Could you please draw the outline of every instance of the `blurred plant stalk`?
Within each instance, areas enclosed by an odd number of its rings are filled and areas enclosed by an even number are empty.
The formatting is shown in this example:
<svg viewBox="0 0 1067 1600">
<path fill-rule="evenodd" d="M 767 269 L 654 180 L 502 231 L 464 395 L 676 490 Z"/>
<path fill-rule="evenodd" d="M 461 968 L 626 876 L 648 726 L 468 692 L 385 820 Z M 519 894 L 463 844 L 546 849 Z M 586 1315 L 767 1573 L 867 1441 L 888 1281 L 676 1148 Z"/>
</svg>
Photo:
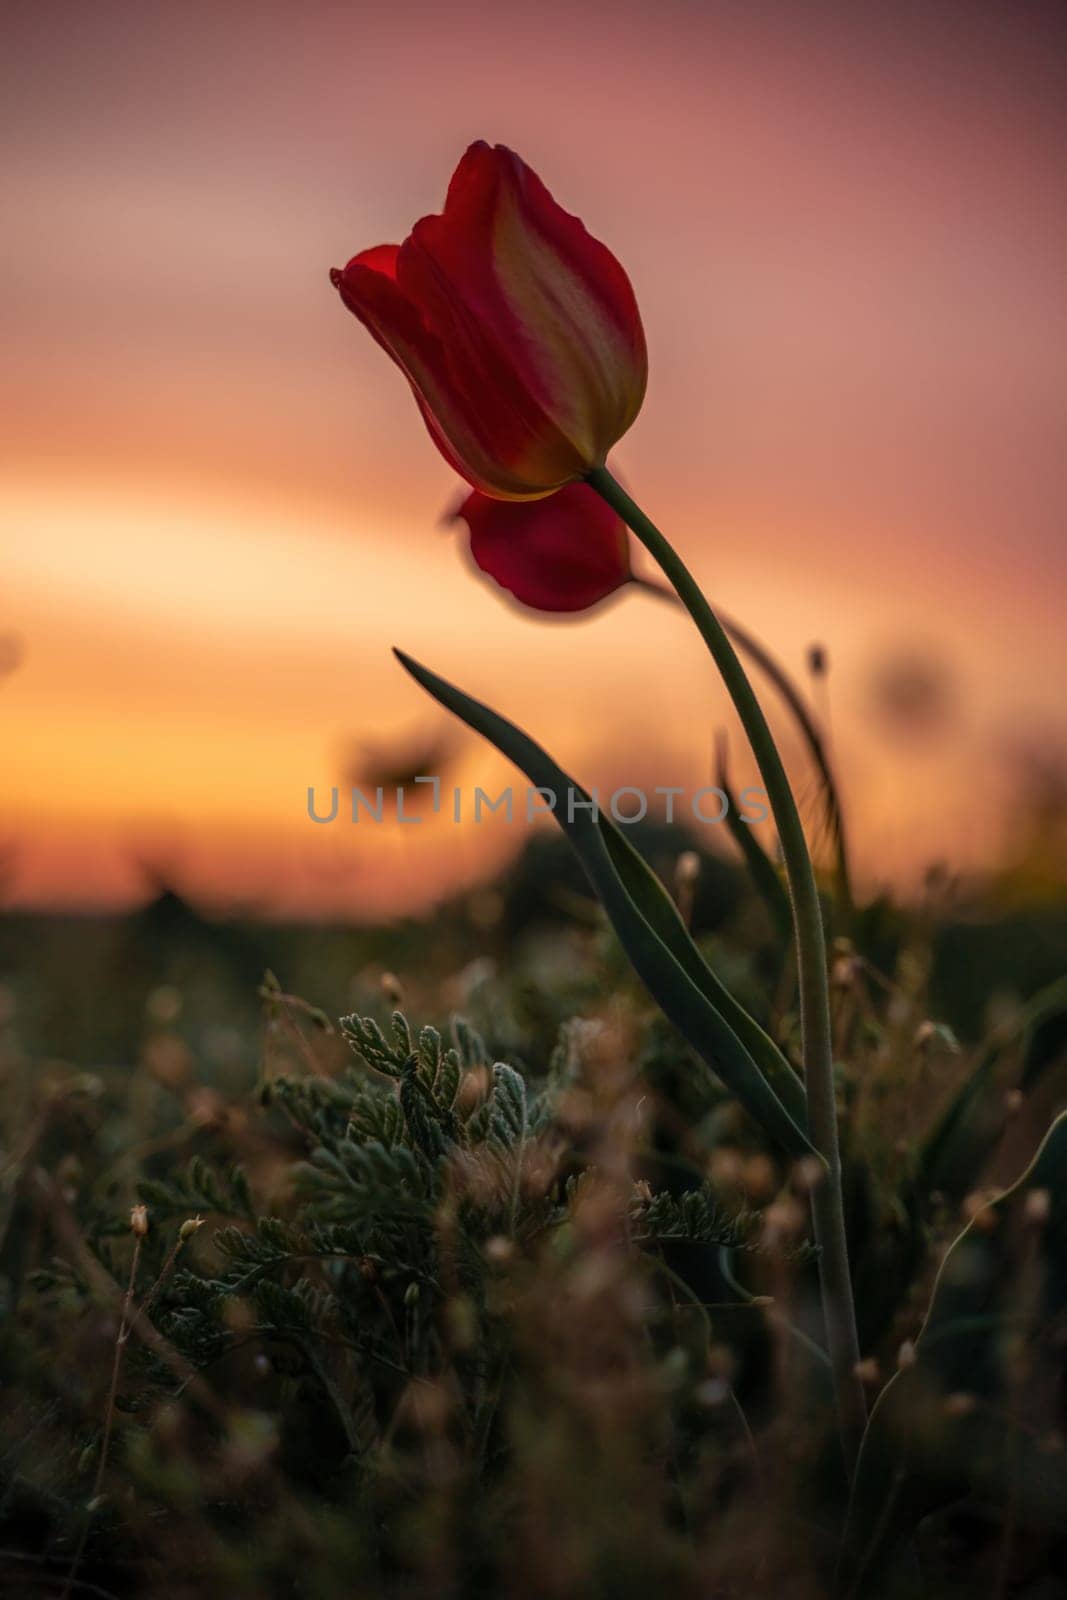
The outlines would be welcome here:
<svg viewBox="0 0 1067 1600">
<path fill-rule="evenodd" d="M 790 895 L 796 940 L 802 1040 L 809 1137 L 826 1164 L 826 1174 L 811 1189 L 813 1228 L 819 1252 L 819 1277 L 841 1443 L 849 1474 L 853 1469 L 866 1421 L 866 1400 L 857 1368 L 860 1356 L 847 1250 L 836 1110 L 826 942 L 816 880 L 798 810 L 770 728 L 729 637 L 689 570 L 664 536 L 604 466 L 589 472 L 586 482 L 618 513 L 649 552 L 686 607 L 707 646 L 739 716 L 764 782 L 781 844 Z"/>
</svg>

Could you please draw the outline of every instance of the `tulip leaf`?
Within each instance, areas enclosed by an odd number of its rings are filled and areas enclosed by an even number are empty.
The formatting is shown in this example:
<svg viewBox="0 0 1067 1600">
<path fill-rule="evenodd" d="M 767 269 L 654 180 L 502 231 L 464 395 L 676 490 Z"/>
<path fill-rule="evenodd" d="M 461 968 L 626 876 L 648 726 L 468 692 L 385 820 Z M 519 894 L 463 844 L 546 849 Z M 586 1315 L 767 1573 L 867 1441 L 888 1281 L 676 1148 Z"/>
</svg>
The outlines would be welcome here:
<svg viewBox="0 0 1067 1600">
<path fill-rule="evenodd" d="M 1067 1313 L 1067 1115 L 1056 1119 L 1029 1169 L 1011 1189 L 980 1209 L 946 1254 L 936 1281 L 927 1317 L 909 1359 L 886 1386 L 873 1409 L 860 1452 L 844 1539 L 839 1584 L 842 1600 L 874 1596 L 919 1520 L 938 1508 L 972 1494 L 984 1505 L 999 1505 L 1018 1527 L 1051 1533 L 1067 1524 L 1067 1458 L 1062 1441 L 1052 1430 L 1056 1394 L 1062 1390 Z"/>
<path fill-rule="evenodd" d="M 699 990 L 735 1032 L 792 1117 L 802 1125 L 806 1119 L 806 1098 L 803 1084 L 776 1044 L 712 971 L 688 931 L 672 898 L 642 855 L 610 817 L 600 814 L 597 822 L 614 867 L 632 901 Z"/>
<path fill-rule="evenodd" d="M 805 1102 L 802 1084 L 770 1040 L 709 971 L 664 889 L 624 836 L 608 820 L 577 802 L 588 798 L 547 753 L 516 726 L 397 650 L 397 659 L 426 691 L 490 742 L 524 772 L 531 783 L 564 801 L 554 814 L 581 859 L 594 890 L 633 967 L 666 1016 L 757 1122 L 793 1157 L 815 1153 L 804 1131 Z M 754 1056 L 771 1069 L 773 1084 Z M 574 804 L 565 800 L 573 792 Z"/>
</svg>

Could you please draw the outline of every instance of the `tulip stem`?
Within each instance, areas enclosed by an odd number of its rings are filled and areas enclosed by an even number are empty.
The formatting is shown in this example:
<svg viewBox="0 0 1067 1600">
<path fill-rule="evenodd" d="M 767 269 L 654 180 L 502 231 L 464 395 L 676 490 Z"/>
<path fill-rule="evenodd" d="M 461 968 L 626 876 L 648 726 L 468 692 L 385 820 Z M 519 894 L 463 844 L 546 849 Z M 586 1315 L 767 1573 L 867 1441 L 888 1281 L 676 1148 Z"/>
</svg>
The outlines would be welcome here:
<svg viewBox="0 0 1067 1600">
<path fill-rule="evenodd" d="M 815 876 L 796 804 L 770 728 L 729 637 L 695 580 L 671 544 L 603 466 L 590 472 L 586 481 L 618 513 L 649 552 L 680 597 L 706 643 L 741 720 L 766 787 L 781 844 L 793 913 L 796 939 L 802 1037 L 809 1134 L 829 1170 L 811 1189 L 814 1236 L 819 1253 L 820 1284 L 841 1442 L 847 1469 L 851 1476 L 866 1417 L 865 1397 L 858 1372 L 859 1348 L 847 1250 L 838 1137 L 825 935 Z"/>
</svg>

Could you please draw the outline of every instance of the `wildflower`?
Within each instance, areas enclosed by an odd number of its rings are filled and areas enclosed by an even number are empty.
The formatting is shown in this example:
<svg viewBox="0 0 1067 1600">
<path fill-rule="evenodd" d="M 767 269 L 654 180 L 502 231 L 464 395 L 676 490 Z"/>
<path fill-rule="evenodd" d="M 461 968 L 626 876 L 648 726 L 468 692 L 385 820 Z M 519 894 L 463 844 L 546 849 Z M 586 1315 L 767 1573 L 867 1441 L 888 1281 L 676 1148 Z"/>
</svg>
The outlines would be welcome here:
<svg viewBox="0 0 1067 1600">
<path fill-rule="evenodd" d="M 699 854 L 695 851 L 687 850 L 680 853 L 675 864 L 675 877 L 676 885 L 680 888 L 692 887 L 698 882 L 701 871 L 701 862 Z"/>
<path fill-rule="evenodd" d="M 381 990 L 386 999 L 395 1006 L 402 1005 L 404 996 L 402 986 L 398 977 L 390 971 L 382 972 L 379 982 Z"/>
<path fill-rule="evenodd" d="M 769 1250 L 794 1243 L 802 1234 L 805 1222 L 805 1211 L 792 1196 L 784 1195 L 767 1207 L 763 1214 L 763 1225 L 762 1238 L 764 1244 Z"/>
<path fill-rule="evenodd" d="M 779 1181 L 776 1167 L 769 1157 L 762 1153 L 755 1153 L 745 1159 L 743 1169 L 743 1184 L 752 1203 L 761 1204 L 769 1201 L 779 1186 Z"/>
<path fill-rule="evenodd" d="M 806 1156 L 794 1164 L 792 1175 L 794 1185 L 798 1193 L 809 1195 L 824 1182 L 826 1175 L 826 1168 L 820 1160 L 813 1156 Z"/>
<path fill-rule="evenodd" d="M 858 977 L 862 969 L 862 964 L 857 956 L 850 954 L 843 954 L 835 957 L 831 966 L 831 980 L 835 989 L 845 991 L 851 989 Z"/>
<path fill-rule="evenodd" d="M 648 358 L 636 301 L 628 277 L 611 252 L 557 204 L 535 173 L 508 148 L 477 142 L 467 150 L 453 175 L 442 214 L 421 218 L 402 245 L 387 244 L 363 251 L 330 275 L 343 300 L 407 377 L 431 436 L 446 459 L 475 488 L 504 500 L 544 497 L 605 463 L 608 451 L 632 424 L 643 400 Z"/>
<path fill-rule="evenodd" d="M 484 1251 L 487 1261 L 494 1266 L 501 1267 L 508 1265 L 514 1257 L 515 1249 L 513 1242 L 504 1235 L 494 1235 L 485 1242 Z"/>
<path fill-rule="evenodd" d="M 962 1213 L 968 1223 L 979 1232 L 991 1232 L 997 1225 L 997 1214 L 992 1204 L 996 1191 L 987 1189 L 972 1192 L 965 1197 L 961 1207 Z"/>
</svg>

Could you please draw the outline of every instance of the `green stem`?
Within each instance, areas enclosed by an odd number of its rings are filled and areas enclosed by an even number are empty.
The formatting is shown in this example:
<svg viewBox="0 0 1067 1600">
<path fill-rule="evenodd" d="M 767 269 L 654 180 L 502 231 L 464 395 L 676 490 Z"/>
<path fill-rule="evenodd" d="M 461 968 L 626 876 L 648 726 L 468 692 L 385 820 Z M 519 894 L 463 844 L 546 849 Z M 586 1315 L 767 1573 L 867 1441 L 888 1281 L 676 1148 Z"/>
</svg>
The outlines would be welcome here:
<svg viewBox="0 0 1067 1600">
<path fill-rule="evenodd" d="M 671 545 L 604 466 L 590 472 L 587 481 L 624 520 L 661 568 L 696 624 L 719 671 L 744 728 L 763 779 L 781 843 L 795 924 L 809 1136 L 829 1169 L 811 1191 L 814 1234 L 819 1251 L 820 1284 L 841 1441 L 847 1468 L 851 1474 L 866 1418 L 865 1396 L 857 1370 L 859 1350 L 847 1252 L 837 1127 L 825 936 L 816 882 L 802 826 L 790 785 L 764 714 L 728 636 L 690 572 Z"/>
</svg>

